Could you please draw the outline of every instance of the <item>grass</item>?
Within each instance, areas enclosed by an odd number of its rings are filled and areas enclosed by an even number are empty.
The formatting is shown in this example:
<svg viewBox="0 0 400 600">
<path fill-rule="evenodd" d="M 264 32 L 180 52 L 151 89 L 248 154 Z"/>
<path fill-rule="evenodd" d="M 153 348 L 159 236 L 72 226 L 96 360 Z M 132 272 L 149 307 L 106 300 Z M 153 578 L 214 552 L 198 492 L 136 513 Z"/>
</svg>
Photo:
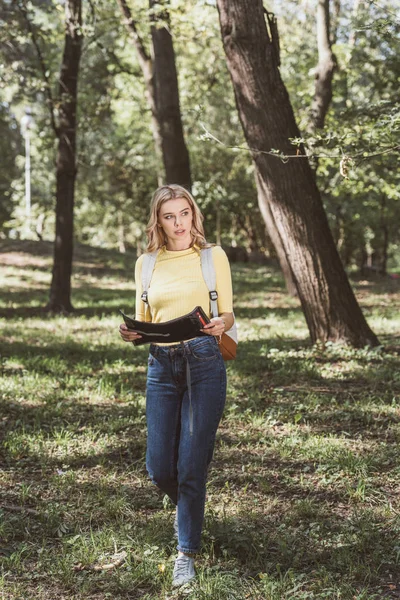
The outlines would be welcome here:
<svg viewBox="0 0 400 600">
<path fill-rule="evenodd" d="M 144 406 L 146 351 L 122 344 L 117 333 L 119 307 L 133 312 L 133 257 L 108 251 L 81 247 L 77 249 L 73 301 L 77 312 L 71 317 L 52 317 L 41 310 L 47 299 L 51 264 L 51 249 L 47 244 L 9 242 L 1 247 L 0 426 L 1 445 L 0 504 L 0 598 L 10 600 L 144 599 L 235 600 L 333 599 L 364 600 L 400 597 L 400 525 L 399 512 L 400 370 L 399 366 L 400 286 L 396 281 L 353 281 L 362 308 L 382 343 L 381 348 L 355 350 L 334 345 L 312 347 L 298 301 L 286 295 L 280 275 L 269 267 L 234 265 L 235 309 L 240 321 L 240 357 L 230 365 L 228 398 L 209 481 L 202 554 L 197 562 L 198 581 L 185 591 L 172 591 L 170 585 L 175 549 L 172 508 L 149 482 L 144 463 L 146 436 Z"/>
</svg>

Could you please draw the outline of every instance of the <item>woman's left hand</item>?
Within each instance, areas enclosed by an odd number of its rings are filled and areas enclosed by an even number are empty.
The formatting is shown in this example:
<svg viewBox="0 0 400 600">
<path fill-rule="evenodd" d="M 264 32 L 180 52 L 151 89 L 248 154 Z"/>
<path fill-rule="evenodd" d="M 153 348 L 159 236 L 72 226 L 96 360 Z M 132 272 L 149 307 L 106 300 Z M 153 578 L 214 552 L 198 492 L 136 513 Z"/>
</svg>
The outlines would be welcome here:
<svg viewBox="0 0 400 600">
<path fill-rule="evenodd" d="M 225 322 L 223 318 L 219 317 L 215 317 L 210 320 L 210 321 L 201 331 L 207 334 L 208 335 L 212 335 L 218 337 L 220 337 L 225 331 Z"/>
</svg>

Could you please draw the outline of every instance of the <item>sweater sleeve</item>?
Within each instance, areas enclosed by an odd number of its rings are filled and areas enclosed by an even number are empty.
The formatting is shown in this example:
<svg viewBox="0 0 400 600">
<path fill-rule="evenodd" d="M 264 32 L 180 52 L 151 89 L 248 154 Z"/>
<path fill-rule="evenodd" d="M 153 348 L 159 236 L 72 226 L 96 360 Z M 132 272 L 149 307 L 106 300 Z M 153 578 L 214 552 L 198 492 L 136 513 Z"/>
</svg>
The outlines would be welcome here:
<svg viewBox="0 0 400 600">
<path fill-rule="evenodd" d="M 136 320 L 142 321 L 146 321 L 145 309 L 145 305 L 141 299 L 142 291 L 142 269 L 143 259 L 144 255 L 142 255 L 136 260 L 135 271 L 136 298 L 135 312 L 135 316 Z"/>
<path fill-rule="evenodd" d="M 219 246 L 214 246 L 212 249 L 212 255 L 216 276 L 216 285 L 218 296 L 218 313 L 233 313 L 233 298 L 231 272 L 229 262 L 225 251 Z"/>
</svg>

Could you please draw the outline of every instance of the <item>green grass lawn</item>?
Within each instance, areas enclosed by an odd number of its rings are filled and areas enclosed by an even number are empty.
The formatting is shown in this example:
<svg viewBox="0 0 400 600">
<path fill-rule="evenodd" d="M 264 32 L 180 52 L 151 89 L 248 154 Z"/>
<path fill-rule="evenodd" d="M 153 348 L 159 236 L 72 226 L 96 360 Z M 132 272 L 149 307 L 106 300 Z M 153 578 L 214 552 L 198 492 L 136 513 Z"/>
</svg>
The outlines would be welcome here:
<svg viewBox="0 0 400 600">
<path fill-rule="evenodd" d="M 197 582 L 184 591 L 172 591 L 170 585 L 175 549 L 172 508 L 147 479 L 144 460 L 146 437 L 144 409 L 146 350 L 122 343 L 118 335 L 118 307 L 133 313 L 133 256 L 79 246 L 76 255 L 73 301 L 77 313 L 69 317 L 50 317 L 40 309 L 47 302 L 51 265 L 51 247 L 44 243 L 6 243 L 0 249 L 0 372 L 0 468 L 0 598 L 9 600 L 116 599 L 262 600 L 400 598 L 400 466 L 398 444 L 400 440 L 400 285 L 397 281 L 355 282 L 357 295 L 369 322 L 383 344 L 375 350 L 312 346 L 298 301 L 286 295 L 280 274 L 270 268 L 253 265 L 232 265 L 240 341 L 239 358 L 228 365 L 228 397 L 209 480 L 202 553 L 197 562 Z"/>
</svg>

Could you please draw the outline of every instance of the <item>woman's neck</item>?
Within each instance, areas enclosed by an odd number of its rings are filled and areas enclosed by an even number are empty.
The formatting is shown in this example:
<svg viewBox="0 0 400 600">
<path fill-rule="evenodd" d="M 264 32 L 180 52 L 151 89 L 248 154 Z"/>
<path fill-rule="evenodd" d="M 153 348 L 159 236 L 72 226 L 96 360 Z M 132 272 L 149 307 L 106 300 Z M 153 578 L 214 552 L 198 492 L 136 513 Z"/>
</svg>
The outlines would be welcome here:
<svg viewBox="0 0 400 600">
<path fill-rule="evenodd" d="M 181 251 L 186 250 L 191 248 L 193 244 L 192 240 L 190 240 L 190 242 L 183 240 L 182 241 L 178 240 L 177 241 L 173 240 L 168 240 L 165 246 L 166 250 L 171 251 Z"/>
</svg>

